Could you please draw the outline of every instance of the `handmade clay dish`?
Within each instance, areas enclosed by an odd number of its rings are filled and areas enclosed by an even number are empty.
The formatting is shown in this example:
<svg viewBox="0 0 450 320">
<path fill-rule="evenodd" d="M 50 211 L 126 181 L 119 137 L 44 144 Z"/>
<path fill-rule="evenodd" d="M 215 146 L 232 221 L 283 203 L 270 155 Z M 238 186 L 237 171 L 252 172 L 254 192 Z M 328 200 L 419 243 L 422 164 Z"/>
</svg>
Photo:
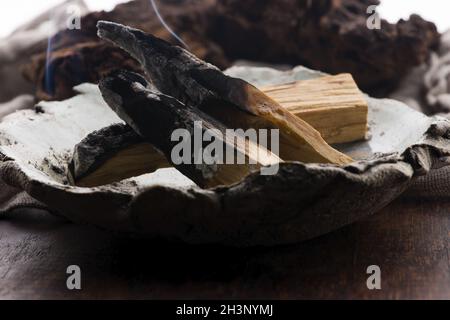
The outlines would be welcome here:
<svg viewBox="0 0 450 320">
<path fill-rule="evenodd" d="M 93 131 L 114 123 L 122 122 L 103 100 L 96 85 L 84 84 L 76 88 L 78 95 L 63 102 L 41 102 L 34 110 L 20 111 L 5 118 L 0 125 L 0 178 L 10 186 L 26 191 L 29 195 L 47 205 L 49 209 L 76 223 L 87 223 L 109 230 L 145 236 L 178 240 L 190 243 L 216 243 L 239 246 L 270 245 L 293 243 L 321 235 L 375 213 L 403 193 L 416 177 L 425 175 L 431 170 L 447 165 L 450 152 L 450 123 L 442 118 L 429 118 L 396 101 L 367 98 L 369 108 L 370 140 L 335 146 L 358 161 L 343 167 L 322 164 L 282 163 L 276 176 L 263 176 L 256 172 L 237 184 L 210 189 L 201 189 L 175 169 L 161 169 L 155 172 L 109 185 L 92 188 L 82 188 L 69 185 L 66 176 L 67 165 L 76 144 Z M 268 68 L 246 67 L 232 67 L 226 73 L 258 85 L 270 85 L 322 76 L 324 74 L 300 67 L 284 72 Z"/>
</svg>

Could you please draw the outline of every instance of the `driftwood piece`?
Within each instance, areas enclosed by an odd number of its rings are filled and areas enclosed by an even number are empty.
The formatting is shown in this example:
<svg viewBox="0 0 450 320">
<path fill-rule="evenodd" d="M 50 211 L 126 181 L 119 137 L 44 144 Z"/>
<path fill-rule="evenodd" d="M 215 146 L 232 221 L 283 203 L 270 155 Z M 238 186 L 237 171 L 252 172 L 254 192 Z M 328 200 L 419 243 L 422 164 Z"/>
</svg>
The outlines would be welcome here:
<svg viewBox="0 0 450 320">
<path fill-rule="evenodd" d="M 52 210 L 74 222 L 92 225 L 122 233 L 182 241 L 188 243 L 216 243 L 239 246 L 288 244 L 318 236 L 372 215 L 396 198 L 421 176 L 428 177 L 427 173 L 448 170 L 448 166 L 450 127 L 448 120 L 429 118 L 396 101 L 368 98 L 372 140 L 353 143 L 341 150 L 362 161 L 345 166 L 292 163 L 281 163 L 279 173 L 273 176 L 251 175 L 236 185 L 209 190 L 201 189 L 172 168 L 113 184 L 94 188 L 82 188 L 69 185 L 65 180 L 65 167 L 75 145 L 91 132 L 121 121 L 102 99 L 97 86 L 87 84 L 77 87 L 78 95 L 66 101 L 40 103 L 40 114 L 28 109 L 9 116 L 0 124 L 0 179 L 17 190 L 23 190 Z M 271 85 L 278 81 L 275 70 L 267 71 L 263 82 L 260 76 L 258 85 Z M 290 73 L 292 78 L 298 79 L 308 72 L 303 68 L 296 68 Z M 246 67 L 244 79 L 252 78 L 258 69 Z"/>
<path fill-rule="evenodd" d="M 304 65 L 333 74 L 348 72 L 352 74 L 363 91 L 372 94 L 391 90 L 414 67 L 426 61 L 430 51 L 438 45 L 439 35 L 434 24 L 414 15 L 395 24 L 382 20 L 380 30 L 369 30 L 366 25 L 368 18 L 367 7 L 380 4 L 378 0 L 283 0 L 245 0 L 187 0 L 167 1 L 155 0 L 161 15 L 174 32 L 189 45 L 189 50 L 201 58 L 222 68 L 228 67 L 236 60 L 241 59 L 276 64 Z M 97 81 L 110 67 L 99 62 L 98 57 L 104 57 L 113 46 L 100 41 L 96 36 L 96 21 L 101 20 L 113 21 L 141 29 L 173 43 L 179 43 L 161 23 L 148 0 L 136 0 L 118 5 L 112 12 L 95 12 L 82 17 L 82 30 L 63 30 L 53 40 L 53 51 L 51 60 L 59 56 L 62 61 L 57 63 L 58 67 L 50 77 L 55 76 L 58 80 L 52 100 L 66 99 L 74 84 Z M 27 69 L 27 76 L 37 88 L 36 96 L 50 98 L 46 92 L 43 69 L 45 64 L 45 45 L 39 58 L 30 63 L 35 65 Z M 89 54 L 82 55 L 78 48 L 85 43 L 95 43 Z M 125 53 L 117 62 L 117 68 L 123 69 L 127 66 L 119 64 L 128 60 Z M 67 51 L 67 55 L 61 56 L 58 50 Z M 70 76 L 76 69 L 79 77 Z"/>
<path fill-rule="evenodd" d="M 84 82 L 98 83 L 100 79 L 121 66 L 121 68 L 137 72 L 141 71 L 139 64 L 120 49 L 101 43 L 93 41 L 75 44 L 69 48 L 57 50 L 48 55 L 46 54 L 37 55 L 32 57 L 32 62 L 23 68 L 24 73 L 30 82 L 41 83 L 36 93 L 36 99 L 40 101 L 61 100 L 68 98 L 74 95 L 73 87 Z"/>
<path fill-rule="evenodd" d="M 98 38 L 96 24 L 100 20 L 108 20 L 118 22 L 148 31 L 166 40 L 178 42 L 164 26 L 153 9 L 150 0 L 135 0 L 117 5 L 112 11 L 92 12 L 82 17 L 82 28 L 78 30 L 63 30 L 51 39 L 51 51 L 47 60 L 46 46 L 41 47 L 40 53 L 34 55 L 32 61 L 23 61 L 24 66 L 23 71 L 25 78 L 34 84 L 36 88 L 35 94 L 38 100 L 62 100 L 71 97 L 75 94 L 72 88 L 76 85 L 86 82 L 96 83 L 113 68 L 140 71 L 138 63 L 125 52 Z M 217 5 L 215 0 L 156 1 L 160 15 L 169 26 L 174 29 L 179 36 L 189 43 L 189 48 L 197 55 L 222 67 L 226 67 L 231 64 L 225 57 L 220 47 L 203 35 L 207 30 L 206 26 L 209 19 L 206 13 Z M 46 73 L 45 66 L 49 62 L 52 70 Z M 52 88 L 48 88 L 48 82 L 56 84 Z"/>
<path fill-rule="evenodd" d="M 351 73 L 362 90 L 372 95 L 383 97 L 392 90 L 411 69 L 427 61 L 430 52 L 438 46 L 440 35 L 434 24 L 414 14 L 406 20 L 401 19 L 395 25 L 380 17 L 380 29 L 369 29 L 367 25 L 372 21 L 374 15 L 367 12 L 369 7 L 381 5 L 379 0 L 286 0 L 270 0 L 266 1 L 254 0 L 243 1 L 239 0 L 220 0 L 216 15 L 217 19 L 211 23 L 213 29 L 208 33 L 213 41 L 220 44 L 229 59 L 242 59 L 272 63 L 297 65 L 302 64 L 308 67 L 333 74 L 346 72 Z"/>
<path fill-rule="evenodd" d="M 183 102 L 197 107 L 212 117 L 219 120 L 229 128 L 256 129 L 267 129 L 276 128 L 280 129 L 280 157 L 284 160 L 324 163 L 332 163 L 341 165 L 349 163 L 353 160 L 329 146 L 315 129 L 307 123 L 294 115 L 255 87 L 244 80 L 229 77 L 223 74 L 218 68 L 199 59 L 181 47 L 171 45 L 164 41 L 141 31 L 110 22 L 100 21 L 98 24 L 99 34 L 101 38 L 112 42 L 125 50 L 142 64 L 144 70 L 158 90 Z"/>
<path fill-rule="evenodd" d="M 76 6 L 79 10 L 79 14 L 85 14 L 89 11 L 83 0 L 67 0 L 62 2 L 17 28 L 8 36 L 4 38 L 0 38 L 0 79 L 8 81 L 2 81 L 2 85 L 0 88 L 0 103 L 13 102 L 14 99 L 21 95 L 34 93 L 34 84 L 29 82 L 22 76 L 21 71 L 22 67 L 30 62 L 30 57 L 36 54 L 40 54 L 45 55 L 49 34 L 53 35 L 59 30 L 66 28 L 66 22 L 69 17 L 68 10 L 71 6 Z M 45 64 L 44 60 L 41 64 Z"/>
<path fill-rule="evenodd" d="M 253 171 L 265 166 L 277 165 L 281 162 L 280 158 L 254 141 L 246 141 L 244 137 L 226 135 L 226 128 L 221 124 L 200 111 L 186 105 L 172 97 L 147 89 L 148 84 L 146 80 L 138 74 L 127 72 L 117 72 L 101 81 L 99 86 L 106 102 L 133 130 L 143 137 L 164 154 L 169 162 L 181 172 L 194 181 L 201 187 L 213 187 L 219 185 L 228 185 L 238 182 Z M 202 138 L 206 130 L 216 130 L 221 134 L 212 138 L 221 143 L 222 148 L 233 155 L 232 164 L 224 164 L 224 159 L 211 159 L 213 163 L 207 163 L 202 159 L 196 160 L 198 151 L 203 152 L 203 146 L 198 146 L 200 150 L 195 149 L 195 130 L 199 130 Z M 172 152 L 178 141 L 171 140 L 171 134 L 178 129 L 186 129 L 190 134 L 191 152 L 187 163 L 174 163 Z M 236 160 L 242 157 L 246 160 L 241 164 Z M 78 155 L 77 159 L 83 163 L 82 155 Z M 200 123 L 201 127 L 196 129 L 195 122 Z"/>
<path fill-rule="evenodd" d="M 334 76 L 324 76 L 316 79 L 300 80 L 288 83 L 269 86 L 260 86 L 260 89 L 293 113 L 303 118 L 312 125 L 323 135 L 326 141 L 332 143 L 351 142 L 365 139 L 367 128 L 367 116 L 368 108 L 367 103 L 349 74 Z M 97 186 L 111 183 L 171 166 L 164 156 L 137 134 L 128 126 L 117 124 L 107 128 L 91 133 L 75 147 L 73 160 L 71 162 L 69 174 L 72 184 L 80 186 Z"/>
</svg>

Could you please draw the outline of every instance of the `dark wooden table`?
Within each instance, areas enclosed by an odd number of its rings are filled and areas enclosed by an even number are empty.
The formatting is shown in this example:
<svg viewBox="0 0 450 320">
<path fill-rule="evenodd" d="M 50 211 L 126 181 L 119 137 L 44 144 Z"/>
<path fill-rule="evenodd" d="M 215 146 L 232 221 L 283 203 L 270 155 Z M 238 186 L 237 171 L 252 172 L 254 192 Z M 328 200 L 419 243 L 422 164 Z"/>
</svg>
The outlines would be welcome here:
<svg viewBox="0 0 450 320">
<path fill-rule="evenodd" d="M 373 217 L 316 239 L 300 244 L 275 248 L 262 248 L 241 250 L 212 246 L 187 246 L 159 241 L 146 241 L 115 236 L 88 226 L 77 226 L 38 211 L 21 211 L 0 218 L 0 298 L 22 298 L 27 299 L 54 298 L 58 299 L 137 298 L 250 298 L 365 299 L 394 298 L 409 299 L 423 298 L 450 299 L 450 201 L 427 201 L 402 199 L 395 202 Z M 82 273 L 82 291 L 69 291 L 66 287 L 66 267 L 74 264 L 80 266 Z M 381 269 L 381 290 L 368 290 L 366 284 L 366 268 L 370 265 L 378 265 Z"/>
</svg>

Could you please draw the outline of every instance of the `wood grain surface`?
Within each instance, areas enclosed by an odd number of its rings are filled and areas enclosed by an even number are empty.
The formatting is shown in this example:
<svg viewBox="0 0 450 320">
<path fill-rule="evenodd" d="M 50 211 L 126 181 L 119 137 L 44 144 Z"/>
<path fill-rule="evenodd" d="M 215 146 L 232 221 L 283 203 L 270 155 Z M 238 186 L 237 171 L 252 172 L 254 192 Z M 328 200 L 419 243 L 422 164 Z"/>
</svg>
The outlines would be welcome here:
<svg viewBox="0 0 450 320">
<path fill-rule="evenodd" d="M 450 267 L 449 250 L 450 228 L 450 201 L 429 201 L 400 199 L 393 203 L 375 216 L 319 238 L 295 245 L 273 248 L 258 248 L 241 250 L 214 246 L 188 246 L 160 241 L 125 238 L 87 226 L 77 226 L 38 211 L 18 211 L 0 218 L 0 298 L 7 299 L 108 299 L 129 298 L 134 299 L 165 298 L 209 298 L 354 299 L 432 299 L 450 299 Z M 66 289 L 66 268 L 73 264 L 79 265 L 82 272 L 82 291 L 70 291 Z M 373 263 L 381 267 L 382 290 L 368 290 L 366 286 L 366 268 Z"/>
<path fill-rule="evenodd" d="M 353 78 L 350 74 L 340 74 L 338 75 L 321 77 L 313 79 L 298 81 L 286 84 L 263 87 L 259 88 L 270 97 L 276 101 L 282 106 L 314 127 L 328 143 L 342 143 L 356 141 L 365 139 L 367 133 L 368 119 L 368 107 L 367 102 L 357 86 Z"/>
</svg>

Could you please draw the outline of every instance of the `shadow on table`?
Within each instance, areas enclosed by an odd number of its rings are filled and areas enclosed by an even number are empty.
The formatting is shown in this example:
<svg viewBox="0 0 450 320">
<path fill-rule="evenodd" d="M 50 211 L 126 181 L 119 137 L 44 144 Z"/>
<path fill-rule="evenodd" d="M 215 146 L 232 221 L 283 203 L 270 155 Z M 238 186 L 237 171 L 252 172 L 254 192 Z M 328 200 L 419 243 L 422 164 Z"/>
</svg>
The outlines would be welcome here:
<svg viewBox="0 0 450 320">
<path fill-rule="evenodd" d="M 45 257 L 31 259 L 36 263 L 42 263 L 52 270 L 64 270 L 69 265 L 78 264 L 83 272 L 84 291 L 81 297 L 124 298 L 311 298 L 386 297 L 386 291 L 379 294 L 368 291 L 366 285 L 366 267 L 374 263 L 383 266 L 383 272 L 390 272 L 383 281 L 384 286 L 395 286 L 410 281 L 404 273 L 412 269 L 415 273 L 448 268 L 445 263 L 447 231 L 449 219 L 434 203 L 400 200 L 378 214 L 366 220 L 341 229 L 324 236 L 298 244 L 271 248 L 260 247 L 243 249 L 211 245 L 192 246 L 160 240 L 138 239 L 115 235 L 93 227 L 75 225 L 40 212 L 19 212 L 0 219 L 0 232 L 4 237 L 5 222 L 7 231 L 34 235 L 34 246 L 38 248 L 52 244 Z M 433 228 L 436 237 L 430 239 L 433 252 L 426 248 L 422 238 L 428 234 L 428 228 Z M 417 222 L 413 219 L 422 219 L 422 229 L 416 235 L 411 228 Z M 443 279 L 430 278 L 436 281 L 446 281 L 450 275 L 444 272 Z M 426 274 L 417 276 L 418 281 L 428 278 Z M 425 223 L 427 217 L 432 220 L 429 227 Z M 61 274 L 61 280 L 57 277 L 54 281 L 63 281 L 65 274 Z M 446 219 L 447 224 L 438 221 L 440 217 Z M 426 261 L 426 265 L 420 261 L 420 254 Z M 411 243 L 415 241 L 423 241 L 415 246 Z M 442 226 L 441 230 L 436 229 L 437 224 Z M 430 210 L 424 213 L 424 207 Z M 65 296 L 68 292 L 60 291 Z M 414 287 L 407 290 L 415 291 Z M 445 206 L 450 207 L 450 201 Z M 415 297 L 409 293 L 408 297 Z"/>
</svg>

